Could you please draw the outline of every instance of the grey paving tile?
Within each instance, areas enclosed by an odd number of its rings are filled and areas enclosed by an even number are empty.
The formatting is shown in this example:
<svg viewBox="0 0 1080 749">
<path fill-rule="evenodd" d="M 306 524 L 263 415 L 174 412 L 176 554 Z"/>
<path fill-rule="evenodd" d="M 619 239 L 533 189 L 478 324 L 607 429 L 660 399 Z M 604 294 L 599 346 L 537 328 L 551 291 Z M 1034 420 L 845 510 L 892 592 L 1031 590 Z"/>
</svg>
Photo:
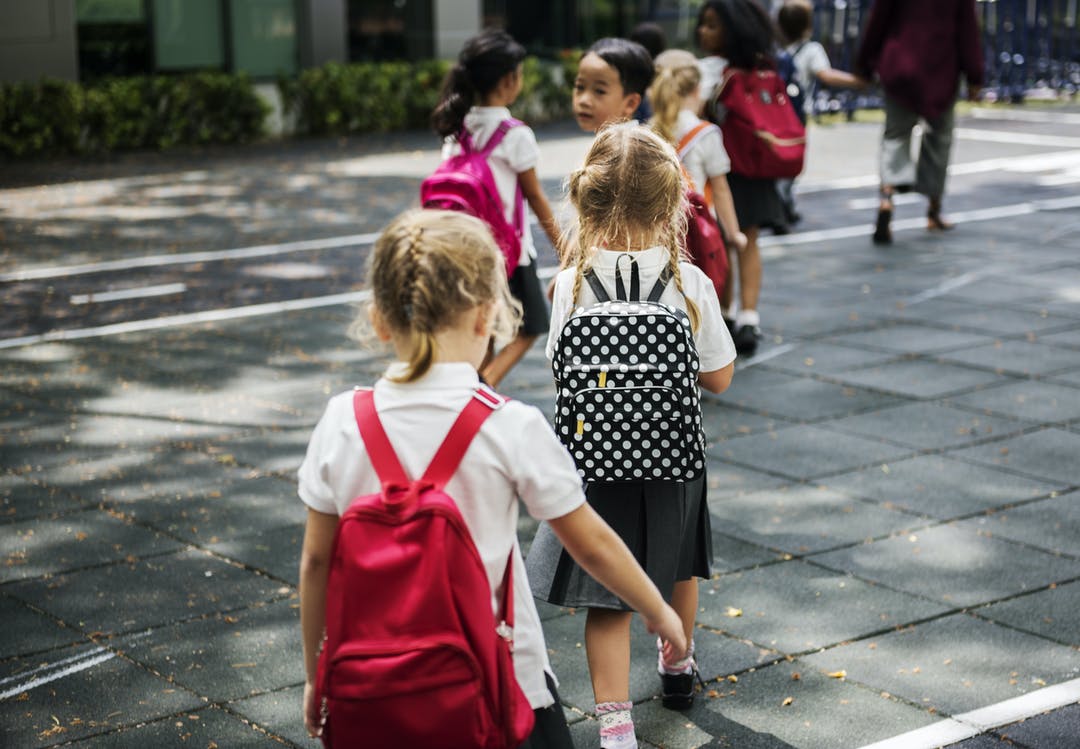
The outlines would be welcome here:
<svg viewBox="0 0 1080 749">
<path fill-rule="evenodd" d="M 960 445 L 997 435 L 1005 435 L 1023 428 L 1026 424 L 1007 418 L 986 416 L 944 406 L 938 403 L 916 402 L 869 413 L 856 415 L 817 424 L 822 427 L 900 443 L 920 450 L 939 449 Z"/>
<path fill-rule="evenodd" d="M 76 569 L 132 558 L 178 551 L 183 546 L 171 539 L 96 509 L 91 509 L 68 514 L 56 519 L 37 518 L 9 525 L 0 540 L 0 557 L 5 562 L 0 569 L 0 583 L 56 574 Z"/>
<path fill-rule="evenodd" d="M 1035 302 L 1045 298 L 1045 289 L 1039 286 L 1026 283 L 1024 279 L 992 275 L 975 280 L 970 283 L 951 290 L 948 294 L 949 299 L 957 299 L 993 305 Z"/>
<path fill-rule="evenodd" d="M 970 606 L 1038 589 L 1080 575 L 1080 561 L 1057 556 L 980 535 L 969 527 L 949 524 L 927 528 L 908 534 L 811 556 L 814 562 L 910 593 L 955 606 Z"/>
<path fill-rule="evenodd" d="M 1080 387 L 1080 370 L 1069 370 L 1071 371 L 1062 372 L 1047 378 L 1048 381 L 1073 387 Z"/>
<path fill-rule="evenodd" d="M 1049 589 L 1021 596 L 1011 600 L 974 610 L 977 615 L 1075 647 L 1080 647 L 1080 626 L 1075 613 L 1080 609 L 1080 582 L 1072 582 Z"/>
<path fill-rule="evenodd" d="M 865 468 L 851 473 L 829 477 L 824 483 L 829 486 L 854 495 L 879 501 L 890 507 L 900 508 L 941 519 L 947 519 L 1044 496 L 1065 486 L 1065 482 L 1040 481 L 937 455 L 927 455 Z"/>
<path fill-rule="evenodd" d="M 1080 349 L 1080 326 L 1069 330 L 1057 332 L 1053 332 L 1038 336 L 1036 340 L 1040 343 L 1055 346 L 1059 346 L 1074 349 Z"/>
<path fill-rule="evenodd" d="M 141 522 L 195 544 L 210 544 L 233 540 L 303 523 L 307 515 L 306 507 L 296 495 L 295 484 L 276 477 L 258 477 L 245 480 L 241 479 L 220 488 L 208 488 L 194 496 L 174 497 L 154 497 L 124 504 L 124 512 Z"/>
<path fill-rule="evenodd" d="M 739 683 L 730 685 L 725 697 L 704 703 L 707 709 L 749 729 L 771 735 L 788 746 L 803 749 L 831 749 L 863 746 L 916 729 L 937 721 L 938 717 L 875 691 L 868 690 L 842 680 L 826 677 L 807 662 L 796 660 L 774 665 L 739 677 Z M 718 746 L 743 747 L 742 743 Z"/>
<path fill-rule="evenodd" d="M 4 388 L 0 390 L 0 441 L 0 445 L 6 444 L 7 435 L 12 432 L 40 427 L 44 425 L 64 422 L 68 416 L 62 411 L 54 408 L 36 399 L 15 391 Z"/>
<path fill-rule="evenodd" d="M 961 742 L 949 745 L 950 749 L 1006 749 L 1006 747 L 1015 747 L 1016 745 L 1001 738 L 995 734 L 984 734 Z"/>
<path fill-rule="evenodd" d="M 891 405 L 899 402 L 896 397 L 773 371 L 753 369 L 737 376 L 723 398 L 741 407 L 766 415 L 794 421 L 808 421 L 841 416 Z"/>
<path fill-rule="evenodd" d="M 1035 311 L 1012 309 L 1000 306 L 973 308 L 963 312 L 958 312 L 943 321 L 951 326 L 961 329 L 999 336 L 1005 335 L 1020 336 L 1027 334 L 1037 335 L 1042 332 L 1058 330 L 1075 325 L 1075 320 L 1068 317 L 1050 314 L 1045 311 Z"/>
<path fill-rule="evenodd" d="M 1080 367 L 1080 352 L 1044 344 L 1017 340 L 999 340 L 991 344 L 939 355 L 942 360 L 962 363 L 1004 373 L 1023 375 L 1042 375 Z"/>
<path fill-rule="evenodd" d="M 546 619 L 543 624 L 544 632 L 552 667 L 560 682 L 559 693 L 564 704 L 583 713 L 591 713 L 594 708 L 594 699 L 588 673 L 584 641 L 585 609 L 579 609 L 575 614 Z M 699 629 L 695 631 L 696 658 L 703 678 L 707 680 L 753 667 L 772 658 L 749 644 Z M 660 694 L 660 683 L 657 671 L 656 638 L 645 630 L 639 617 L 635 616 L 631 628 L 630 699 L 637 702 Z"/>
<path fill-rule="evenodd" d="M 70 629 L 58 622 L 30 608 L 20 601 L 0 594 L 0 618 L 3 622 L 4 637 L 0 638 L 0 660 L 15 656 L 36 653 L 56 648 L 85 642 L 84 636 L 76 630 Z"/>
<path fill-rule="evenodd" d="M 205 704 L 198 697 L 165 681 L 137 666 L 100 648 L 81 648 L 75 651 L 54 651 L 49 659 L 38 658 L 10 661 L 2 665 L 5 691 L 20 689 L 24 685 L 28 688 L 11 699 L 0 701 L 0 744 L 7 747 L 41 747 L 69 741 L 125 726 L 133 726 L 155 719 L 201 708 Z M 63 668 L 68 673 L 61 679 L 33 688 L 32 682 L 56 673 Z M 62 664 L 56 662 L 63 658 L 72 659 Z"/>
<path fill-rule="evenodd" d="M 710 443 L 736 436 L 765 431 L 770 431 L 790 425 L 788 421 L 734 408 L 726 403 L 724 394 L 717 395 L 703 394 L 702 403 L 703 421 L 707 438 Z"/>
<path fill-rule="evenodd" d="M 1080 653 L 1070 648 L 963 614 L 957 614 L 884 635 L 869 641 L 854 642 L 806 657 L 806 661 L 825 672 L 846 670 L 847 678 L 937 711 L 940 716 L 966 712 L 1032 692 L 1044 686 L 1075 678 L 1080 671 Z"/>
<path fill-rule="evenodd" d="M 130 638 L 118 637 L 118 644 L 132 659 L 164 677 L 216 703 L 237 699 L 304 683 L 298 596 L 262 606 L 164 627 Z"/>
<path fill-rule="evenodd" d="M 1058 709 L 1050 713 L 1033 717 L 1021 722 L 994 731 L 1010 741 L 1017 742 L 1023 746 L 1035 749 L 1065 749 L 1075 744 L 1080 733 L 1080 704 L 1073 704 Z"/>
<path fill-rule="evenodd" d="M 21 521 L 25 519 L 78 510 L 85 505 L 68 492 L 59 488 L 42 486 L 18 475 L 10 474 L 0 474 L 0 523 L 8 523 Z"/>
<path fill-rule="evenodd" d="M 771 370 L 777 370 L 801 376 L 810 375 L 828 375 L 864 366 L 882 364 L 897 358 L 897 354 L 871 351 L 861 348 L 855 348 L 838 345 L 822 341 L 799 342 L 789 351 L 764 362 L 759 366 Z"/>
<path fill-rule="evenodd" d="M 727 520 L 714 514 L 711 519 L 712 527 L 713 560 L 711 568 L 714 575 L 753 567 L 782 559 L 782 554 L 765 548 L 757 544 L 750 543 L 727 533 L 731 528 Z"/>
<path fill-rule="evenodd" d="M 709 504 L 711 515 L 724 532 L 757 545 L 797 555 L 814 552 L 896 532 L 921 523 L 918 518 L 871 503 L 814 484 L 795 484 L 775 489 L 710 500 Z"/>
<path fill-rule="evenodd" d="M 711 447 L 708 454 L 706 472 L 709 498 L 718 498 L 741 494 L 762 489 L 779 487 L 788 484 L 787 480 L 751 469 L 733 465 L 708 458 L 709 453 L 715 454 L 724 443 Z"/>
<path fill-rule="evenodd" d="M 898 324 L 861 332 L 837 335 L 825 340 L 839 345 L 864 347 L 869 349 L 908 354 L 913 353 L 924 354 L 943 351 L 949 351 L 991 343 L 993 339 L 984 335 L 910 324 Z"/>
<path fill-rule="evenodd" d="M 217 707 L 208 707 L 195 711 L 191 711 L 97 736 L 73 743 L 74 747 L 103 747 L 152 746 L 156 749 L 185 749 L 192 746 L 207 747 L 281 747 L 280 742 Z"/>
<path fill-rule="evenodd" d="M 304 526 L 300 524 L 293 524 L 231 539 L 231 540 L 205 544 L 206 548 L 273 577 L 286 581 L 293 585 L 298 585 L 299 569 L 299 560 L 303 542 Z"/>
<path fill-rule="evenodd" d="M 37 580 L 14 583 L 6 587 L 7 592 L 86 632 L 113 633 L 131 632 L 216 612 L 235 609 L 268 600 L 289 591 L 278 583 L 219 560 L 203 552 L 193 550 L 152 559 L 59 575 L 47 580 Z"/>
<path fill-rule="evenodd" d="M 807 479 L 896 459 L 911 454 L 911 449 L 844 434 L 809 425 L 799 425 L 774 432 L 734 438 L 714 447 L 711 452 L 714 456 L 798 480 Z"/>
<path fill-rule="evenodd" d="M 954 451 L 951 455 L 985 464 L 1007 468 L 1062 485 L 1073 486 L 1080 484 L 1080 463 L 1075 459 L 1080 453 L 1080 434 L 1055 428 L 1049 428 L 996 442 Z"/>
<path fill-rule="evenodd" d="M 1048 551 L 1080 557 L 1080 491 L 1055 496 L 1015 508 L 1000 510 L 963 521 L 960 525 L 967 525 L 985 534 L 1017 540 Z"/>
<path fill-rule="evenodd" d="M 793 655 L 896 627 L 946 611 L 946 606 L 886 589 L 800 561 L 793 561 L 714 577 L 702 586 L 698 624 L 751 640 L 761 646 Z"/>
<path fill-rule="evenodd" d="M 884 391 L 901 396 L 924 399 L 938 398 L 1008 381 L 1004 376 L 995 373 L 921 360 L 910 360 L 906 359 L 830 375 L 831 379 L 850 385 Z"/>
<path fill-rule="evenodd" d="M 1028 380 L 958 396 L 949 402 L 1015 418 L 1043 422 L 1061 422 L 1080 418 L 1080 389 L 1042 381 Z"/>
<path fill-rule="evenodd" d="M 301 685 L 236 701 L 229 704 L 229 709 L 243 716 L 262 729 L 295 745 L 307 749 L 315 749 L 322 746 L 320 741 L 308 737 L 302 721 L 302 708 L 303 686 Z"/>
<path fill-rule="evenodd" d="M 709 696 L 720 692 L 710 688 L 704 695 L 699 694 L 691 710 L 675 712 L 664 708 L 659 700 L 651 700 L 634 706 L 633 715 L 639 743 L 644 740 L 643 746 L 669 747 L 683 749 L 690 749 L 698 747 L 738 747 L 742 749 L 791 749 L 791 745 L 765 731 L 756 731 L 735 721 L 729 719 L 713 708 L 713 703 L 722 698 Z M 599 733 L 594 721 L 589 721 L 593 734 Z M 581 748 L 589 744 L 575 744 Z"/>
<path fill-rule="evenodd" d="M 292 429 L 273 429 L 242 433 L 214 442 L 211 447 L 212 455 L 230 455 L 240 465 L 258 467 L 263 473 L 273 473 L 293 480 L 305 455 L 314 425 Z"/>
</svg>

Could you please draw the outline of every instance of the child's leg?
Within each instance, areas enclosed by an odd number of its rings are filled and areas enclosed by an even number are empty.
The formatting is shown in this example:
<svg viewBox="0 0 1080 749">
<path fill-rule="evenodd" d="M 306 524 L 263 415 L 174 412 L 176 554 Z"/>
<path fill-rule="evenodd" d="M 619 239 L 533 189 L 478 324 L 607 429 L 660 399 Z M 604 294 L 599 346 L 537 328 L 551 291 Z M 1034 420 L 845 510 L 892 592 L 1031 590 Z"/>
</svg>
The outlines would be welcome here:
<svg viewBox="0 0 1080 749">
<path fill-rule="evenodd" d="M 636 749 L 637 745 L 630 714 L 629 687 L 630 657 L 630 626 L 632 614 L 628 612 L 591 608 L 587 613 L 585 629 L 586 652 L 598 715 L 601 721 L 601 746 L 605 749 Z"/>
<path fill-rule="evenodd" d="M 744 311 L 749 310 L 757 311 L 762 277 L 762 267 L 759 246 L 758 248 L 759 227 L 745 227 L 744 232 L 747 237 L 747 247 L 739 256 L 739 275 L 740 309 Z"/>
<path fill-rule="evenodd" d="M 496 354 L 482 367 L 481 374 L 490 387 L 496 388 L 504 377 L 529 350 L 539 337 L 520 334 L 509 343 Z"/>
<path fill-rule="evenodd" d="M 688 580 L 680 581 L 675 583 L 672 595 L 671 604 L 679 616 L 683 624 L 688 644 L 692 641 L 698 606 L 699 587 L 697 578 L 692 578 Z"/>
<path fill-rule="evenodd" d="M 683 710 L 690 708 L 694 701 L 694 680 L 696 673 L 696 664 L 694 660 L 694 642 L 692 637 L 698 605 L 698 586 L 696 578 L 676 582 L 673 590 L 671 604 L 682 620 L 687 637 L 688 651 L 684 659 L 676 662 L 664 661 L 662 650 L 662 644 L 658 638 L 658 667 L 663 687 L 662 704 L 670 709 Z"/>
</svg>

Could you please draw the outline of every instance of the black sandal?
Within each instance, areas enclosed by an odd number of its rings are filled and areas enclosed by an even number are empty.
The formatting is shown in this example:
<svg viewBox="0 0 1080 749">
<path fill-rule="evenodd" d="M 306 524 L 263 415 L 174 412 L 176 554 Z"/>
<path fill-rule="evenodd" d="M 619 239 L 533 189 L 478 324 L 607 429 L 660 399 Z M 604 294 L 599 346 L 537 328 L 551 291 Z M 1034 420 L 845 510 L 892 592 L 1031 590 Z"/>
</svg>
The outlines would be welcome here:
<svg viewBox="0 0 1080 749">
<path fill-rule="evenodd" d="M 874 244 L 881 245 L 888 245 L 893 243 L 892 235 L 890 225 L 893 212 L 892 199 L 892 190 L 883 187 L 880 192 L 882 202 L 888 201 L 888 209 L 879 207 L 876 221 L 875 230 L 872 237 Z"/>
</svg>

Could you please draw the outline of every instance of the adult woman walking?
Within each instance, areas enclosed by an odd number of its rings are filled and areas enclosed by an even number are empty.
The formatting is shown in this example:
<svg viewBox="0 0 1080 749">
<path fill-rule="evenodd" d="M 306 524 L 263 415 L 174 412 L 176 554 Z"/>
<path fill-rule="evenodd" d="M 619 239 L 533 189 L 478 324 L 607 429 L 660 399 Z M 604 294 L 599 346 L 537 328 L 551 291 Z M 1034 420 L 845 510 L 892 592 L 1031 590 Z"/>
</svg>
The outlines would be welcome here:
<svg viewBox="0 0 1080 749">
<path fill-rule="evenodd" d="M 953 228 L 940 214 L 954 126 L 954 108 L 961 72 L 967 81 L 969 99 L 976 99 L 983 83 L 983 57 L 974 0 L 874 0 L 855 64 L 855 72 L 868 79 L 876 72 L 885 93 L 885 128 L 880 154 L 881 181 L 879 210 L 873 239 L 876 244 L 891 244 L 892 199 L 895 192 L 916 191 L 928 197 L 927 229 L 935 232 Z M 925 123 L 917 164 L 911 157 L 911 134 L 920 117 Z"/>
</svg>

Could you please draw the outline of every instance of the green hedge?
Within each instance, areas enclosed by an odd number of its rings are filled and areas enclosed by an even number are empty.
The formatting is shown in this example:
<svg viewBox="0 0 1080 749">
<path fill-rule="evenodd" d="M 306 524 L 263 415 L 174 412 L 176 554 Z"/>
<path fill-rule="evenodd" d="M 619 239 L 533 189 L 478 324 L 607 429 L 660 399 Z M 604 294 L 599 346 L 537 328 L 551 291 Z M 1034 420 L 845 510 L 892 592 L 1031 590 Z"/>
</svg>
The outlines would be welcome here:
<svg viewBox="0 0 1080 749">
<path fill-rule="evenodd" d="M 443 80 L 451 64 L 445 61 L 426 61 L 415 63 L 332 63 L 302 71 L 298 77 L 279 81 L 285 108 L 295 119 L 297 133 L 307 135 L 337 135 L 427 128 L 431 112 L 437 103 Z M 534 123 L 565 117 L 569 114 L 572 79 L 566 72 L 571 65 L 576 66 L 576 56 L 569 65 L 565 60 L 554 64 L 531 57 L 525 60 L 523 90 L 513 109 L 516 115 Z"/>
<path fill-rule="evenodd" d="M 249 77 L 244 74 L 207 73 L 178 76 L 150 76 L 110 79 L 88 86 L 57 80 L 0 85 L 0 154 L 17 157 L 44 155 L 98 153 L 121 149 L 150 148 L 163 149 L 178 145 L 248 142 L 262 136 L 269 108 L 256 93 Z"/>
<path fill-rule="evenodd" d="M 256 93 L 251 79 L 246 75 L 210 72 L 176 76 L 149 76 L 109 79 L 87 85 L 47 79 L 37 83 L 0 84 L 0 155 L 7 157 L 100 153 L 128 149 L 165 149 L 179 145 L 228 144 L 252 141 L 263 135 L 268 106 Z M 446 61 L 327 64 L 278 81 L 285 111 L 294 119 L 297 134 L 323 136 L 427 128 L 449 65 Z M 525 60 L 523 90 L 513 109 L 515 115 L 533 124 L 568 116 L 577 53 L 566 52 L 554 63 L 531 57 Z"/>
</svg>

